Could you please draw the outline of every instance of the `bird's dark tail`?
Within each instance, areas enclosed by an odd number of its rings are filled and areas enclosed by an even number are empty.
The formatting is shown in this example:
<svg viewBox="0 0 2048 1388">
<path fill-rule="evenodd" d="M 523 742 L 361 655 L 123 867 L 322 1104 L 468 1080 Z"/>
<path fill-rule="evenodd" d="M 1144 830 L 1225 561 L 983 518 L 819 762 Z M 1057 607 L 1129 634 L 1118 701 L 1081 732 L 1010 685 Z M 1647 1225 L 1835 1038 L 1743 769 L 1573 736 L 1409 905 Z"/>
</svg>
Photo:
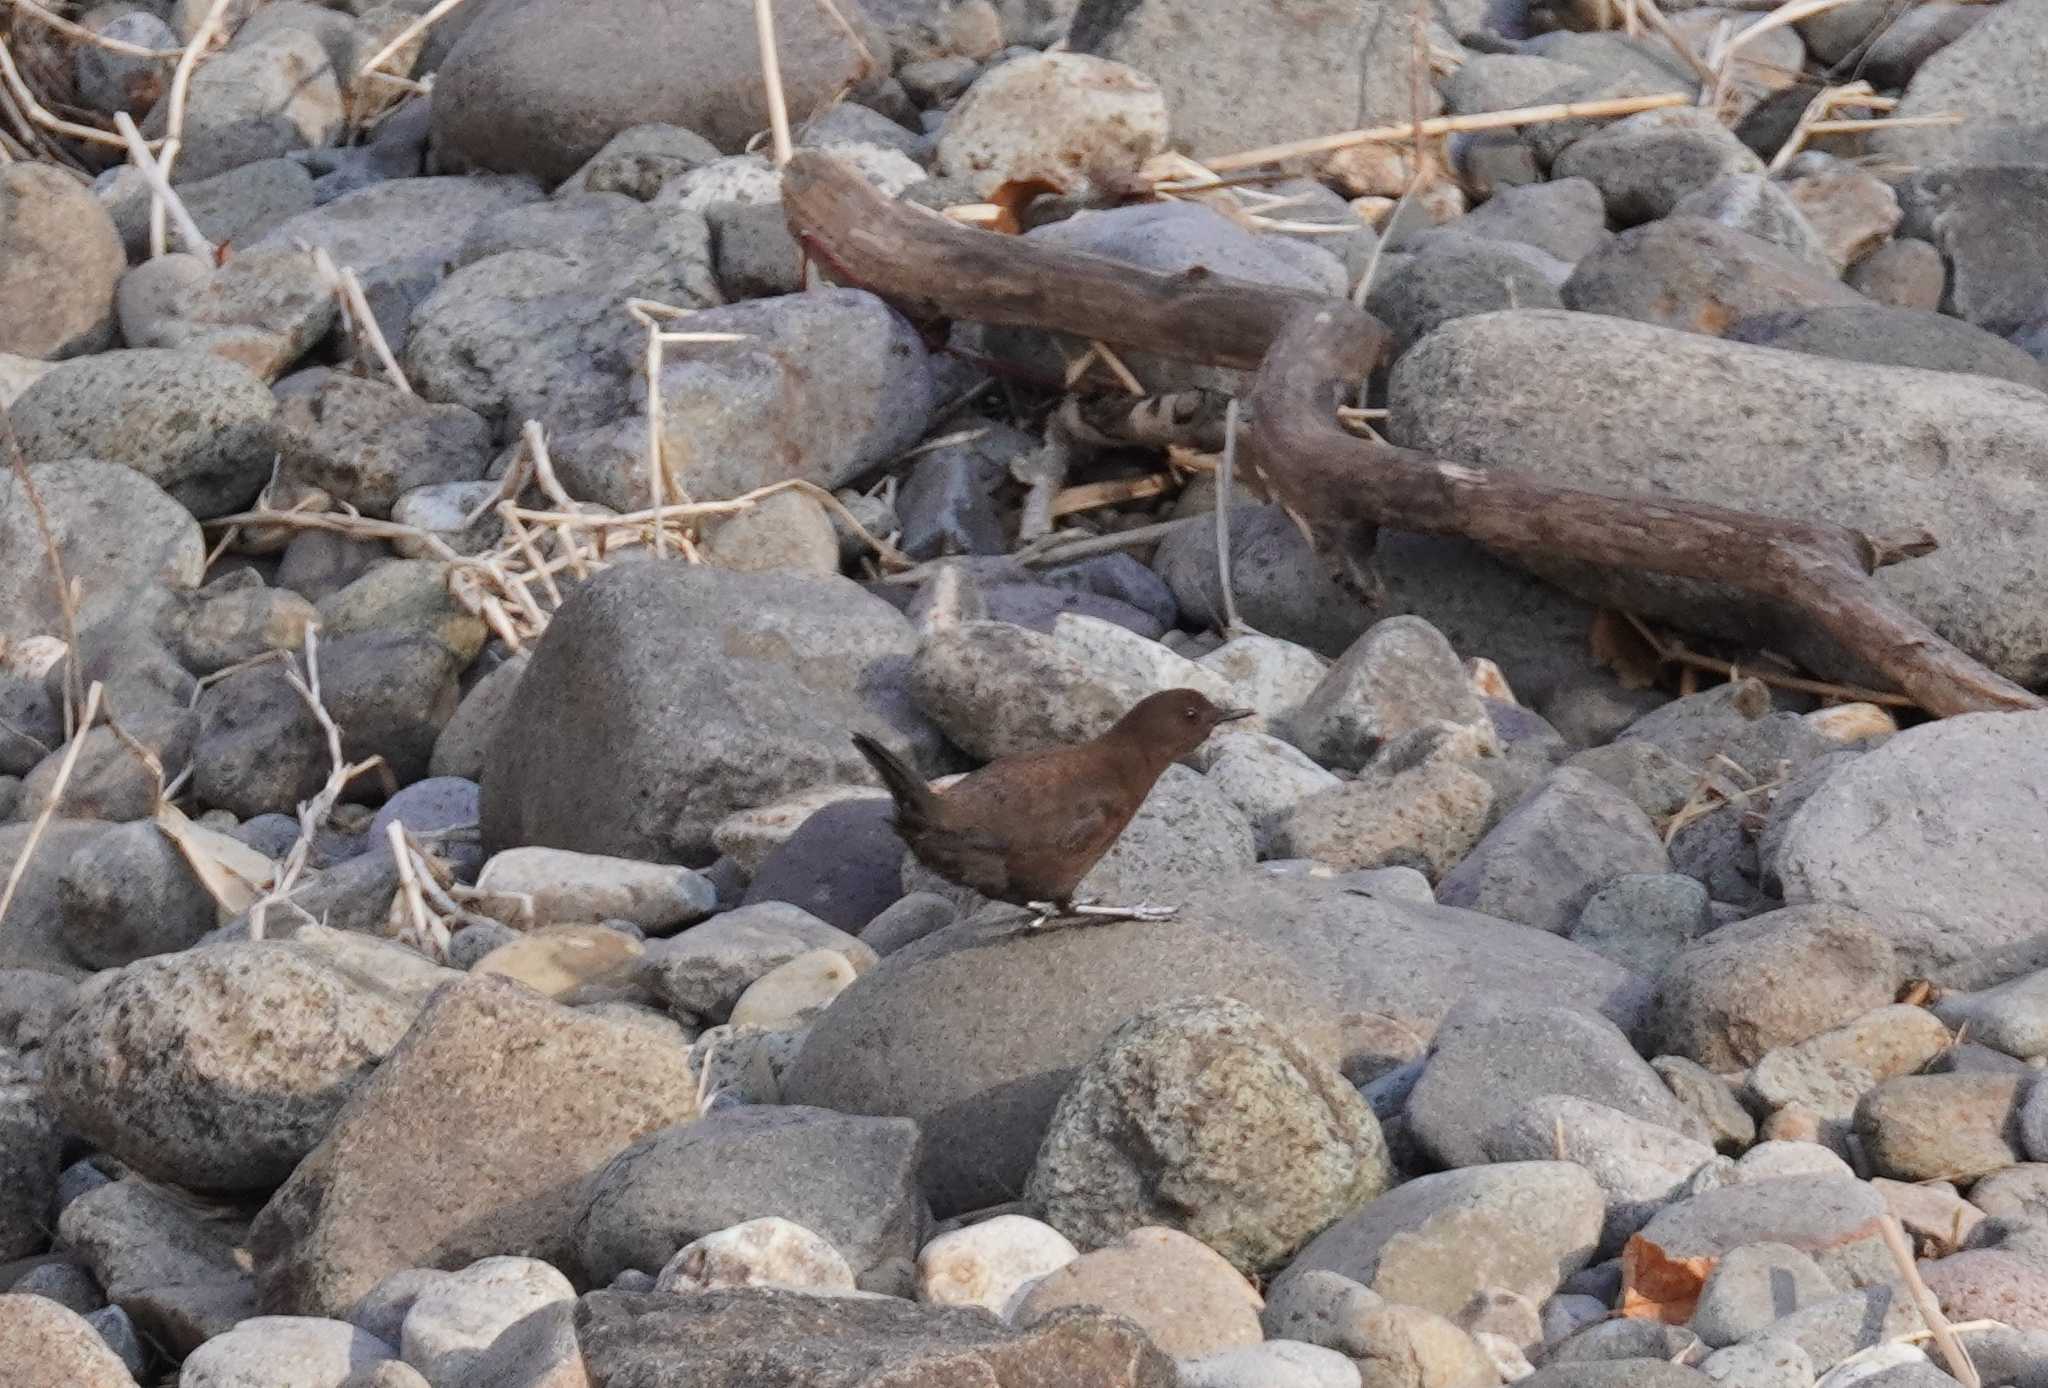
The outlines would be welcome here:
<svg viewBox="0 0 2048 1388">
<path fill-rule="evenodd" d="M 851 735 L 856 748 L 871 765 L 896 804 L 899 829 L 908 830 L 931 823 L 936 817 L 938 809 L 937 797 L 922 777 L 900 757 L 871 737 L 857 732 Z"/>
</svg>

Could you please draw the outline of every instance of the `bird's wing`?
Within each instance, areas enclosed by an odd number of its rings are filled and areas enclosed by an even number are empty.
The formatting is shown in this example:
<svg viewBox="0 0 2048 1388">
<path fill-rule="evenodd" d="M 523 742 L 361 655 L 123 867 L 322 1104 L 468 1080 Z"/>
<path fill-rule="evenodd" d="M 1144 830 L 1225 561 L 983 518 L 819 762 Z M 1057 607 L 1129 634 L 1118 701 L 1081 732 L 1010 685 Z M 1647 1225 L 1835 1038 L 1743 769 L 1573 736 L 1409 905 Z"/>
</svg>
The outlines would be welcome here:
<svg viewBox="0 0 2048 1388">
<path fill-rule="evenodd" d="M 993 898 L 1002 899 L 1008 895 L 1009 877 L 1006 844 L 992 834 L 948 826 L 928 828 L 909 840 L 917 857 L 940 876 Z"/>
<path fill-rule="evenodd" d="M 1056 842 L 1060 853 L 1071 855 L 1081 854 L 1093 849 L 1098 853 L 1105 852 L 1122 829 L 1127 818 L 1121 802 L 1117 797 L 1105 795 L 1077 799 L 1061 807 L 1061 820 Z"/>
</svg>

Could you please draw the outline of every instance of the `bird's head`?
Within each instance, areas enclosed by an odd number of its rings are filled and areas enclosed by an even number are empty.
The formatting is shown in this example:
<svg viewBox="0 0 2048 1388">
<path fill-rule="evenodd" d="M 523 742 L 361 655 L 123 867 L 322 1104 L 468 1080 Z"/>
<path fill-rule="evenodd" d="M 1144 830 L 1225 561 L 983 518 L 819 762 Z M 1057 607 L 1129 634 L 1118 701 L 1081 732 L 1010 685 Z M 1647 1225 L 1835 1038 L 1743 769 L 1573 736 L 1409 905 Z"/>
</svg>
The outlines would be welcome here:
<svg viewBox="0 0 2048 1388">
<path fill-rule="evenodd" d="M 1254 709 L 1220 707 L 1195 689 L 1179 688 L 1150 695 L 1132 707 L 1113 729 L 1118 737 L 1128 737 L 1170 760 L 1177 760 L 1196 749 L 1219 725 L 1252 716 Z"/>
</svg>

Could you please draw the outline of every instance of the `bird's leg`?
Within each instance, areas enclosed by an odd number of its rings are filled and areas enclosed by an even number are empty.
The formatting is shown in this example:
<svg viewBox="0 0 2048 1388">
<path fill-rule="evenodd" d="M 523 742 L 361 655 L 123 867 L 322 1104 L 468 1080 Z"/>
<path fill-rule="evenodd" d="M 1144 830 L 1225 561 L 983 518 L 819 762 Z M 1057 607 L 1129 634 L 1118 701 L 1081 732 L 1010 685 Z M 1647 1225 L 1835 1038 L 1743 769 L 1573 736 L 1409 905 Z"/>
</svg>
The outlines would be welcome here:
<svg viewBox="0 0 2048 1388">
<path fill-rule="evenodd" d="M 1110 922 L 1128 920 L 1157 922 L 1171 919 L 1179 912 L 1176 906 L 1145 903 L 1126 905 L 1102 904 L 1099 899 L 1092 898 L 1069 903 L 1065 906 L 1064 915 L 1093 922 Z"/>
<path fill-rule="evenodd" d="M 1025 931 L 1034 931 L 1042 927 L 1052 920 L 1067 913 L 1067 903 L 1047 901 L 1024 902 L 1026 911 L 1033 913 L 1033 917 L 1025 927 Z"/>
</svg>

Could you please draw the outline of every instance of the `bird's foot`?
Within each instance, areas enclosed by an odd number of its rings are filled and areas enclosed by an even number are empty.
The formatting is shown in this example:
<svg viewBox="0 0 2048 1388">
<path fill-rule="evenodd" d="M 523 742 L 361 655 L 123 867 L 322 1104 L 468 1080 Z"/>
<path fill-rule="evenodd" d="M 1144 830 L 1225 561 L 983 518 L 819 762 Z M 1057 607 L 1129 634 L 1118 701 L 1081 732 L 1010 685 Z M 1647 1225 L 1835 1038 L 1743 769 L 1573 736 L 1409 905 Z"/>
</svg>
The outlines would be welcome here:
<svg viewBox="0 0 2048 1388">
<path fill-rule="evenodd" d="M 1084 924 L 1124 921 L 1163 921 L 1175 917 L 1179 907 L 1144 903 L 1129 905 L 1104 905 L 1097 899 L 1090 898 L 1071 902 L 1026 902 L 1026 909 L 1035 913 L 1026 930 L 1039 930 L 1055 920 Z"/>
<path fill-rule="evenodd" d="M 1102 921 L 1131 920 L 1135 921 L 1158 922 L 1174 918 L 1179 910 L 1178 906 L 1149 903 L 1138 903 L 1127 905 L 1100 904 L 1094 901 L 1076 902 L 1070 909 L 1070 914 L 1080 918 Z"/>
</svg>

